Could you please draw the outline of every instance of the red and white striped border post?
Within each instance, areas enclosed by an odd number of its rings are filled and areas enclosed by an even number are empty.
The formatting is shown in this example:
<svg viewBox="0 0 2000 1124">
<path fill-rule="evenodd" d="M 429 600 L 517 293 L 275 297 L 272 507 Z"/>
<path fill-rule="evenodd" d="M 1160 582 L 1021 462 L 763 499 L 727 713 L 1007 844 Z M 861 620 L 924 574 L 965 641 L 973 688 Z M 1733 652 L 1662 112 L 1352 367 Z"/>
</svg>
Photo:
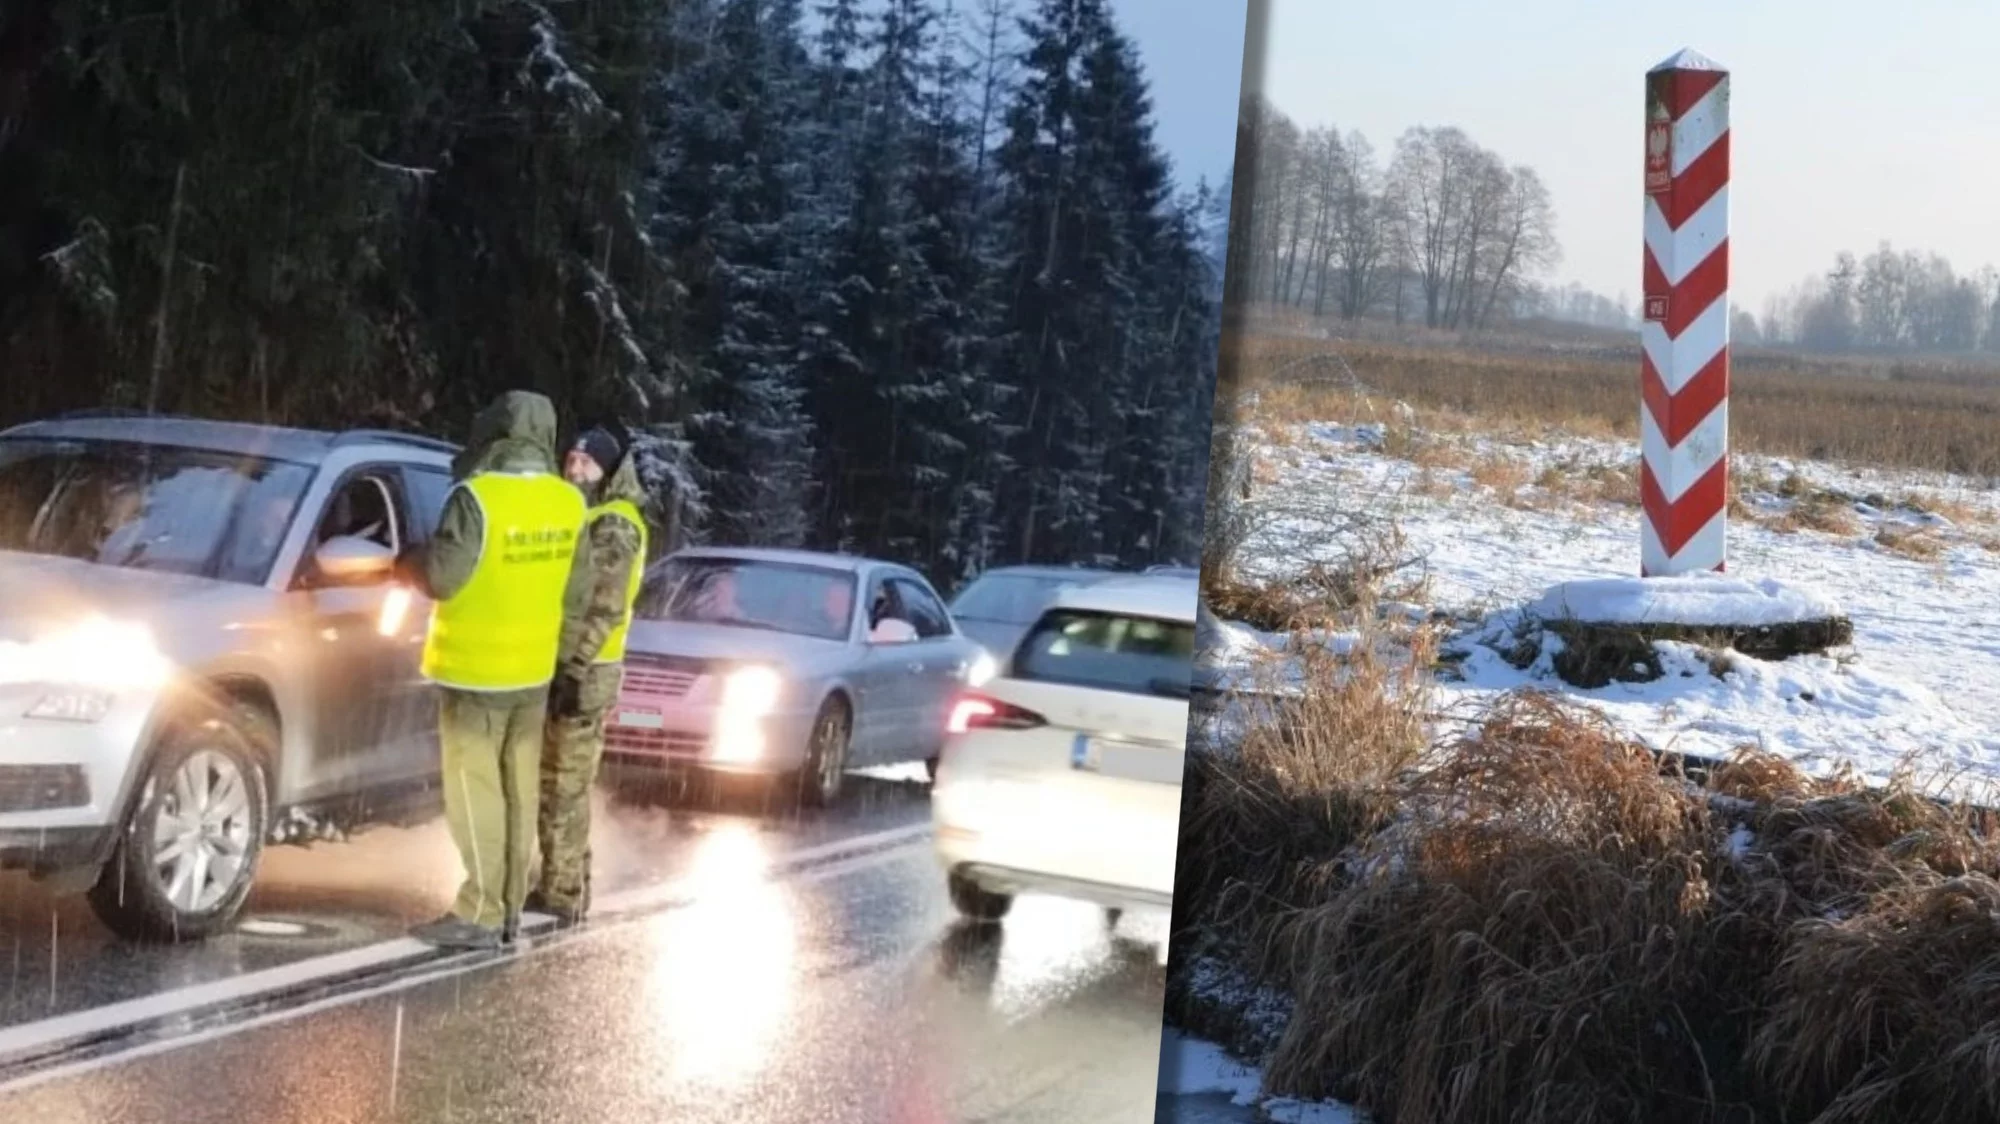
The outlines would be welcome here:
<svg viewBox="0 0 2000 1124">
<path fill-rule="evenodd" d="M 1728 255 L 1729 75 L 1719 65 L 1686 49 L 1650 70 L 1646 77 L 1646 141 L 1641 424 L 1642 576 L 1671 575 L 1723 570 L 1725 564 L 1728 467 L 1729 305 L 1727 294 Z"/>
</svg>

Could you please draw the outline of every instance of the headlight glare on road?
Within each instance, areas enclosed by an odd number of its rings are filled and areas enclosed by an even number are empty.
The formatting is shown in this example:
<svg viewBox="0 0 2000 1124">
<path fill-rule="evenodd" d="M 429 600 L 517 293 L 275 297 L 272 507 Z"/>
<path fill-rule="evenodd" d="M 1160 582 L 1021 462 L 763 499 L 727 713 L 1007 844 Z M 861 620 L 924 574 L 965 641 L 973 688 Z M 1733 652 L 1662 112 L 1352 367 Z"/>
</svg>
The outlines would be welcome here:
<svg viewBox="0 0 2000 1124">
<path fill-rule="evenodd" d="M 159 689 L 171 679 L 173 665 L 160 651 L 149 629 L 142 624 L 91 617 L 26 643 L 0 643 L 0 684 L 38 683 L 113 692 L 123 689 Z"/>
<path fill-rule="evenodd" d="M 59 690 L 42 695 L 25 714 L 26 718 L 89 724 L 101 721 L 110 710 L 113 698 L 109 693 L 84 688 Z"/>
</svg>

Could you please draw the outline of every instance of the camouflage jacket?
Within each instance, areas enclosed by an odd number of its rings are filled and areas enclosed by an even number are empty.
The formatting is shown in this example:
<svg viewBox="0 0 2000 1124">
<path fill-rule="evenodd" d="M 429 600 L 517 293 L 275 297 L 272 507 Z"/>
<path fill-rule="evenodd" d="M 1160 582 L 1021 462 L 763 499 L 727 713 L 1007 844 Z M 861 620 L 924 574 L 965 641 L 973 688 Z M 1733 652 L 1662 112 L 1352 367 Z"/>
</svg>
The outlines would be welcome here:
<svg viewBox="0 0 2000 1124">
<path fill-rule="evenodd" d="M 561 649 L 559 673 L 587 682 L 598 653 L 625 615 L 632 568 L 645 565 L 640 535 L 627 521 L 614 517 L 597 518 L 590 526 L 587 539 L 591 572 L 588 594 L 580 614 L 567 618 Z M 628 456 L 587 496 L 593 506 L 624 499 L 645 511 L 646 499 L 632 456 Z"/>
</svg>

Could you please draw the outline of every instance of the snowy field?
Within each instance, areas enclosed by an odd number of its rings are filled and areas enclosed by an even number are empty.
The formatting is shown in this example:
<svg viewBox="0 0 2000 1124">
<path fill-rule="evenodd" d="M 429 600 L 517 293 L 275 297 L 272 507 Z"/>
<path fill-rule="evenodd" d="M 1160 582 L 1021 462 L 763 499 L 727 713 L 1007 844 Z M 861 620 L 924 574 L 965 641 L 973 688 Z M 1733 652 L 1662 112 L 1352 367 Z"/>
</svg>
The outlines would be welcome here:
<svg viewBox="0 0 2000 1124">
<path fill-rule="evenodd" d="M 1529 607 L 1556 583 L 1633 576 L 1639 561 L 1639 510 L 1626 501 L 1638 455 L 1634 444 L 1590 439 L 1509 442 L 1477 435 L 1393 433 L 1382 427 L 1315 423 L 1257 430 L 1251 506 L 1274 514 L 1249 541 L 1246 575 L 1280 579 L 1314 561 L 1335 561 L 1338 547 L 1324 532 L 1324 516 L 1336 509 L 1365 509 L 1396 521 L 1428 575 L 1427 603 L 1460 619 L 1461 677 L 1441 684 L 1446 704 L 1470 704 L 1522 686 L 1561 691 L 1596 707 L 1631 734 L 1658 749 L 1718 757 L 1748 743 L 1784 756 L 1819 774 L 1845 763 L 1877 781 L 1904 767 L 1920 785 L 1972 794 L 2000 780 L 2000 497 L 1976 482 L 1738 455 L 1732 464 L 1743 508 L 1730 524 L 1730 577 L 1783 585 L 1808 602 L 1830 598 L 1855 624 L 1854 644 L 1824 655 L 1768 663 L 1733 654 L 1722 668 L 1690 645 L 1661 645 L 1662 679 L 1581 691 L 1556 679 L 1546 658 L 1519 670 L 1503 656 Z"/>
</svg>

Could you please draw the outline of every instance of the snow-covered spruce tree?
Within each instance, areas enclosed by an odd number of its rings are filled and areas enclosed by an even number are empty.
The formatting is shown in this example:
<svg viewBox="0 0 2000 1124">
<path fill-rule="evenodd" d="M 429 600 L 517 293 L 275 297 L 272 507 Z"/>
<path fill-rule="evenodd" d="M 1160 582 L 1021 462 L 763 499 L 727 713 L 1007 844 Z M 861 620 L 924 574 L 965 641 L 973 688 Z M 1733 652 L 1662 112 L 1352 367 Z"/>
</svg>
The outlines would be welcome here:
<svg viewBox="0 0 2000 1124">
<path fill-rule="evenodd" d="M 1186 231 L 1170 226 L 1171 182 L 1167 165 L 1152 137 L 1151 101 L 1131 42 L 1107 22 L 1098 28 L 1082 61 L 1083 91 L 1079 148 L 1101 172 L 1106 232 L 1092 240 L 1106 249 L 1103 270 L 1114 291 L 1108 305 L 1117 318 L 1106 378 L 1093 405 L 1093 428 L 1101 436 L 1103 473 L 1097 553 L 1107 560 L 1129 565 L 1150 560 L 1159 545 L 1176 468 L 1187 459 L 1185 403 L 1197 370 L 1171 366 L 1174 323 L 1184 297 L 1180 284 L 1187 244 Z"/>
<path fill-rule="evenodd" d="M 455 76 L 455 102 L 463 109 L 448 166 L 435 179 L 419 289 L 447 380 L 441 402 L 448 419 L 463 419 L 499 390 L 521 387 L 547 393 L 567 419 L 617 418 L 644 425 L 649 410 L 673 395 L 672 381 L 641 331 L 632 294 L 649 291 L 656 262 L 647 248 L 632 201 L 642 149 L 640 66 L 645 54 L 637 0 L 609 0 L 586 9 L 514 0 L 485 8 L 469 25 L 480 55 Z"/>
<path fill-rule="evenodd" d="M 1084 231 L 1102 218 L 1077 146 L 1078 67 L 1095 27 L 1106 19 L 1101 0 L 1039 0 L 1032 15 L 1022 18 L 1021 78 L 1005 113 L 1006 134 L 993 157 L 1000 180 L 992 215 L 1000 240 L 1001 291 L 1006 294 L 995 370 L 1002 381 L 1020 389 L 1010 418 L 1021 430 L 1008 451 L 1014 469 L 1000 478 L 999 503 L 1009 554 L 1022 559 L 1071 559 L 1089 547 L 1098 486 L 1089 438 L 1087 400 L 1101 375 L 1105 353 L 1103 306 L 1109 280 L 1090 267 L 1104 260 L 1086 245 Z"/>
<path fill-rule="evenodd" d="M 687 380 L 674 414 L 689 442 L 707 500 L 701 536 L 721 541 L 792 546 L 806 541 L 813 438 L 798 365 L 801 295 L 797 256 L 803 218 L 794 208 L 801 169 L 799 141 L 811 64 L 802 48 L 796 0 L 685 0 L 661 23 L 659 52 L 666 65 L 649 98 L 654 129 L 649 184 L 649 233 L 675 284 L 671 304 L 659 313 Z"/>
<path fill-rule="evenodd" d="M 849 213 L 832 245 L 832 288 L 814 387 L 829 512 L 846 515 L 839 528 L 857 544 L 912 562 L 947 580 L 956 553 L 952 525 L 968 475 L 965 463 L 977 393 L 973 378 L 980 313 L 966 302 L 978 279 L 968 256 L 974 185 L 960 145 L 964 134 L 938 86 L 937 16 L 923 0 L 893 0 L 870 23 L 869 66 L 860 85 L 863 124 L 857 137 Z"/>
<path fill-rule="evenodd" d="M 1197 233 L 1171 208 L 1169 171 L 1152 137 L 1149 98 L 1131 45 L 1115 28 L 1102 0 L 1042 0 L 1024 22 L 1023 78 L 1007 111 L 1008 133 L 996 156 L 1002 176 L 995 218 L 1007 235 L 1002 245 L 1006 300 L 998 359 L 1001 381 L 1021 387 L 1013 418 L 1022 428 L 1008 455 L 1019 470 L 1008 474 L 1000 496 L 1001 514 L 1021 556 L 1137 563 L 1159 557 L 1172 510 L 1188 507 L 1162 498 L 1189 490 L 1176 467 L 1207 434 L 1191 413 L 1210 363 L 1190 363 L 1194 329 L 1181 323 L 1193 305 L 1204 331 L 1212 313 L 1200 294 L 1186 288 Z"/>
<path fill-rule="evenodd" d="M 207 5 L 176 11 L 173 35 L 160 34 L 159 5 L 142 0 L 31 0 L 0 19 L 0 233 L 0 424 L 71 407 L 115 405 L 305 422 L 335 411 L 363 413 L 393 395 L 414 406 L 437 378 L 403 285 L 411 224 L 450 138 L 423 115 L 440 102 L 447 73 L 465 59 L 454 3 L 412 0 L 359 20 L 327 6 L 275 0 L 254 21 Z"/>
<path fill-rule="evenodd" d="M 915 310 L 916 365 L 930 372 L 928 423 L 916 458 L 905 467 L 914 484 L 924 487 L 931 576 L 947 589 L 988 564 L 993 541 L 994 487 L 1001 415 L 1010 391 L 993 376 L 989 343 L 997 308 L 987 279 L 999 272 L 987 256 L 991 244 L 981 239 L 977 118 L 964 112 L 975 71 L 960 55 L 960 14 L 948 4 L 940 14 L 919 79 L 920 94 L 910 154 L 910 190 L 916 214 L 914 241 L 926 272 Z"/>
</svg>

